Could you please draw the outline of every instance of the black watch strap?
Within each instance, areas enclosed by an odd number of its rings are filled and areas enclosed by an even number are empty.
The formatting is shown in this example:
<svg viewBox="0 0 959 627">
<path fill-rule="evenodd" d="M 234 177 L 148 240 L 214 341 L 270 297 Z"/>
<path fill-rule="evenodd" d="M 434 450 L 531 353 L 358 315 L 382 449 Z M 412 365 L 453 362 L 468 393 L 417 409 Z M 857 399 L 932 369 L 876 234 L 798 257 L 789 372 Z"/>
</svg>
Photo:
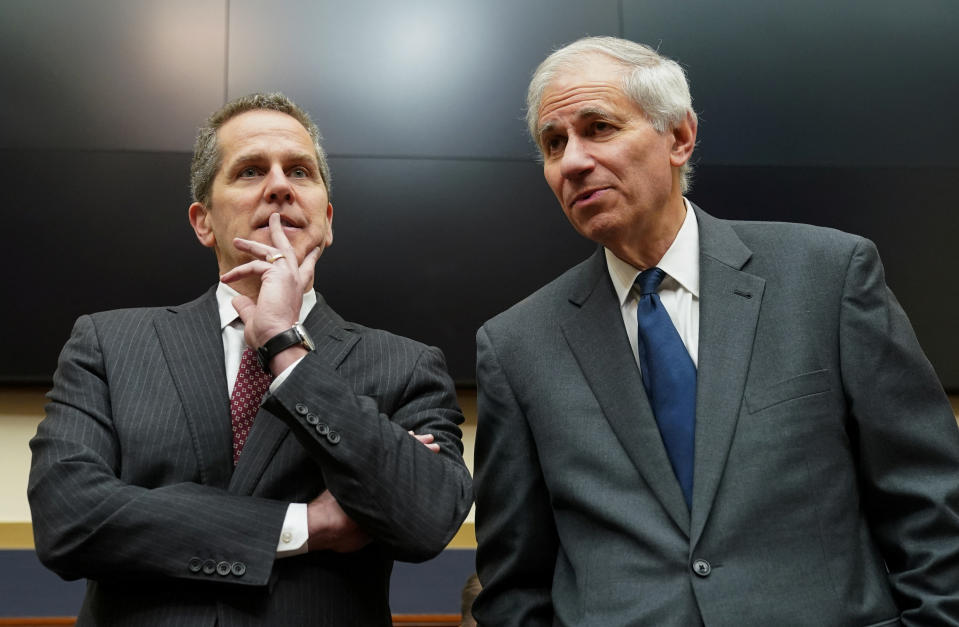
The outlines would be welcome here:
<svg viewBox="0 0 959 627">
<path fill-rule="evenodd" d="M 270 373 L 269 365 L 272 359 L 281 352 L 297 344 L 301 345 L 309 351 L 314 350 L 314 345 L 311 338 L 304 327 L 300 323 L 296 323 L 293 327 L 276 335 L 270 339 L 262 346 L 257 349 L 257 355 L 261 366 L 265 372 Z"/>
</svg>

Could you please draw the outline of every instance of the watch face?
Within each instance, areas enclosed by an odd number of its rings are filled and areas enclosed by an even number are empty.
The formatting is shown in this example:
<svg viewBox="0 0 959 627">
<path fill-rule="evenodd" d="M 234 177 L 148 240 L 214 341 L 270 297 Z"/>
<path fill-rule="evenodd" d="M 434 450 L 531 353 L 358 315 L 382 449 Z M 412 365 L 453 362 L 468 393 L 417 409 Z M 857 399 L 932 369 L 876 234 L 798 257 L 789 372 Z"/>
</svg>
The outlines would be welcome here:
<svg viewBox="0 0 959 627">
<path fill-rule="evenodd" d="M 294 327 L 301 340 L 302 345 L 310 351 L 314 350 L 315 348 L 314 344 L 310 336 L 303 325 L 300 323 L 296 323 Z"/>
</svg>

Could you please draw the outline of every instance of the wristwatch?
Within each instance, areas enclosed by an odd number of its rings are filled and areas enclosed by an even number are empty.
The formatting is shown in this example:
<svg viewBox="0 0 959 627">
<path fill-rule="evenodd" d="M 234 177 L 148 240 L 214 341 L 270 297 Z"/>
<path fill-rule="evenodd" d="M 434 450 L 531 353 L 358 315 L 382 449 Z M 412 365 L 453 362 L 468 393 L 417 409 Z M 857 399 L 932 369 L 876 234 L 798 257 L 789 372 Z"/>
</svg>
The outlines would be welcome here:
<svg viewBox="0 0 959 627">
<path fill-rule="evenodd" d="M 315 346 L 306 329 L 299 323 L 295 323 L 291 328 L 274 336 L 257 349 L 257 354 L 260 364 L 266 373 L 271 373 L 269 365 L 273 357 L 285 350 L 298 344 L 301 345 L 308 351 L 314 350 Z"/>
</svg>

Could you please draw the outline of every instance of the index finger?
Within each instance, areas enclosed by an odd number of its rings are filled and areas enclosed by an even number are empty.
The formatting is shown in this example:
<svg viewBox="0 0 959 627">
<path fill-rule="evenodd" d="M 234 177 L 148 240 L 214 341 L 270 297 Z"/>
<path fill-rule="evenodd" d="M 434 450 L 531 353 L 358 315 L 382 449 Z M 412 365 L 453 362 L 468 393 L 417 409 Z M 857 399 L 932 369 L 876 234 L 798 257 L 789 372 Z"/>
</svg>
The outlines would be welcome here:
<svg viewBox="0 0 959 627">
<path fill-rule="evenodd" d="M 272 240 L 274 247 L 278 248 L 285 258 L 292 261 L 296 259 L 295 252 L 288 238 L 283 230 L 281 217 L 279 212 L 275 212 L 269 216 L 268 223 Z"/>
</svg>

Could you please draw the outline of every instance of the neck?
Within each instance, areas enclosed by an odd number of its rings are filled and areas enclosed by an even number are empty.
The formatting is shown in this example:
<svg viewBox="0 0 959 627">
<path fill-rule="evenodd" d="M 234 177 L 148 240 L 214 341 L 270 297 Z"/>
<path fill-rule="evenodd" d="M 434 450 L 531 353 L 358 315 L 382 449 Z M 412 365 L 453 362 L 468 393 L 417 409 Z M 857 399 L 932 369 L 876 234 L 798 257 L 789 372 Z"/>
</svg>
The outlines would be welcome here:
<svg viewBox="0 0 959 627">
<path fill-rule="evenodd" d="M 643 270 L 657 265 L 675 240 L 686 217 L 686 209 L 684 199 L 680 195 L 671 200 L 659 215 L 660 219 L 636 225 L 628 236 L 606 246 L 617 256 L 639 270 Z"/>
<path fill-rule="evenodd" d="M 241 294 L 248 297 L 256 303 L 259 293 L 261 283 L 259 277 L 249 277 L 229 284 L 231 287 Z"/>
</svg>

